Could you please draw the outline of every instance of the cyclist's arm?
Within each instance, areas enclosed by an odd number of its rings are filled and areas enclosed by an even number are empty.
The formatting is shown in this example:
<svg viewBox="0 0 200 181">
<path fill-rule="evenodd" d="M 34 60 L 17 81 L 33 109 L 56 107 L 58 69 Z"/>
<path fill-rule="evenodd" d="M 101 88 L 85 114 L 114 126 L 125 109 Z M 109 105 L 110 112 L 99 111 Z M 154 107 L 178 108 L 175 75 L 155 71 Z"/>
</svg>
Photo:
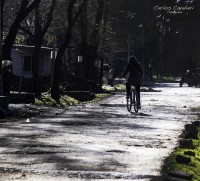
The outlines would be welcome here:
<svg viewBox="0 0 200 181">
<path fill-rule="evenodd" d="M 137 67 L 139 71 L 141 78 L 143 75 L 143 71 L 142 67 L 140 63 L 138 63 Z"/>
<path fill-rule="evenodd" d="M 125 77 L 128 72 L 128 67 L 127 65 L 125 72 L 121 75 L 124 77 Z"/>
</svg>

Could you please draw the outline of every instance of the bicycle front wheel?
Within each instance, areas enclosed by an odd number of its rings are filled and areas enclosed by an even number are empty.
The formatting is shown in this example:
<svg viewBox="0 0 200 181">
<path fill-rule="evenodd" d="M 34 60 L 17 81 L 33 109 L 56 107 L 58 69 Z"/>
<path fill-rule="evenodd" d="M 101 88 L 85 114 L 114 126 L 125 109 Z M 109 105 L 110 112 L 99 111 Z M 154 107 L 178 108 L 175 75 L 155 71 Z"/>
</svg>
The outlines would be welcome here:
<svg viewBox="0 0 200 181">
<path fill-rule="evenodd" d="M 132 93 L 130 97 L 129 95 L 127 98 L 127 110 L 130 112 L 132 108 L 132 101 L 133 103 L 132 98 Z"/>
<path fill-rule="evenodd" d="M 133 101 L 134 109 L 135 113 L 137 113 L 139 108 L 139 97 L 137 92 L 135 90 L 133 93 Z"/>
</svg>

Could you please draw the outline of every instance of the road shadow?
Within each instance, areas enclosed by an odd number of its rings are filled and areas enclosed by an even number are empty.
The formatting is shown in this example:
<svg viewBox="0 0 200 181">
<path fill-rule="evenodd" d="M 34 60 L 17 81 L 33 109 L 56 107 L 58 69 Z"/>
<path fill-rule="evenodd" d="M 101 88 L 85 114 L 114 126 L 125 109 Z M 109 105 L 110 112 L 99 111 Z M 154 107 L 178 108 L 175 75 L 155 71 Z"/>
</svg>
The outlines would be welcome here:
<svg viewBox="0 0 200 181">
<path fill-rule="evenodd" d="M 18 133 L 12 134 L 14 133 L 4 135 L 4 137 L 0 136 L 0 149 L 4 148 L 0 155 L 1 158 L 0 169 L 3 168 L 2 165 L 7 165 L 6 170 L 10 170 L 12 175 L 14 169 L 17 172 L 22 172 L 22 170 L 26 171 L 26 169 L 31 170 L 37 168 L 38 172 L 43 171 L 39 169 L 43 167 L 38 165 L 46 165 L 46 169 L 50 168 L 49 173 L 50 175 L 51 169 L 61 171 L 73 171 L 74 173 L 73 177 L 77 178 L 76 172 L 84 172 L 81 177 L 79 174 L 79 177 L 88 178 L 92 177 L 92 173 L 97 172 L 101 172 L 103 176 L 105 174 L 102 172 L 118 172 L 126 169 L 127 165 L 119 162 L 110 152 L 103 151 L 99 151 L 94 147 L 85 148 L 80 144 L 74 144 L 66 143 L 65 145 L 61 144 L 56 145 L 47 143 L 48 137 L 54 136 L 55 137 L 62 133 L 59 130 L 56 134 L 55 130 L 53 133 L 44 131 L 35 133 L 35 127 L 32 127 L 32 131 L 29 126 L 28 132 L 29 131 L 31 135 L 27 135 L 22 133 L 16 134 Z M 41 141 L 41 138 L 45 138 L 44 141 Z M 99 174 L 95 176 L 95 177 L 99 177 Z M 97 161 L 94 165 L 94 160 Z M 10 126 L 6 127 L 9 129 Z"/>
<path fill-rule="evenodd" d="M 113 140 L 118 139 L 121 146 L 129 146 L 133 142 L 134 138 L 129 137 L 126 143 L 123 138 L 119 138 L 124 134 L 125 129 L 129 132 L 153 129 L 157 129 L 150 126 L 137 123 L 143 117 L 151 116 L 151 115 L 140 112 L 136 114 L 129 113 L 126 109 L 126 104 L 119 104 L 111 105 L 107 104 L 91 109 L 83 106 L 76 110 L 77 108 L 65 110 L 56 115 L 54 114 L 38 117 L 40 118 L 30 119 L 30 123 L 23 120 L 25 122 L 11 123 L 6 123 L 0 124 L 0 130 L 2 130 L 0 137 L 0 148 L 2 148 L 0 155 L 1 160 L 0 167 L 5 164 L 11 168 L 29 169 L 36 168 L 38 169 L 45 165 L 53 170 L 68 171 L 82 171 L 82 176 L 74 174 L 72 177 L 93 178 L 112 178 L 113 176 L 112 172 L 121 172 L 116 178 L 123 178 L 131 179 L 135 178 L 135 174 L 123 175 L 126 171 L 127 165 L 117 159 L 116 154 L 126 154 L 126 150 L 125 152 L 118 149 L 112 150 L 98 150 L 94 144 L 88 142 L 83 144 L 90 144 L 86 147 L 85 145 L 71 141 L 71 137 L 79 138 L 84 137 L 87 139 L 87 137 L 98 139 L 100 140 L 108 137 Z M 126 112 L 122 114 L 116 110 L 121 107 Z M 102 172 L 99 174 L 95 175 L 94 172 Z M 61 141 L 56 138 L 60 137 Z M 104 144 L 99 142 L 98 145 Z M 48 141 L 52 139 L 51 143 Z M 143 176 L 140 175 L 138 178 Z"/>
<path fill-rule="evenodd" d="M 136 116 L 148 117 L 149 116 L 153 116 L 150 114 L 148 114 L 140 112 L 134 113 L 136 112 L 132 111 L 129 113 Z"/>
</svg>

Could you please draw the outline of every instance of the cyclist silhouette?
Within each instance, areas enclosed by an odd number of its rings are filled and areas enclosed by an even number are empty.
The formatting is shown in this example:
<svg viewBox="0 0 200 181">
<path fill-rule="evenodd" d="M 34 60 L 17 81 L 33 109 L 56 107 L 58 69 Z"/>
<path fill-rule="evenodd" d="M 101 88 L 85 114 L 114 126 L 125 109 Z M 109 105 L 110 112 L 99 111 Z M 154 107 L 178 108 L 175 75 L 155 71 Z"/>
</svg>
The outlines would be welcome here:
<svg viewBox="0 0 200 181">
<path fill-rule="evenodd" d="M 129 59 L 129 62 L 127 66 L 123 75 L 122 74 L 123 78 L 128 72 L 129 74 L 129 76 L 127 81 L 126 84 L 127 97 L 130 96 L 131 85 L 135 86 L 136 92 L 138 93 L 139 103 L 139 108 L 141 108 L 140 103 L 140 92 L 141 82 L 141 78 L 143 74 L 142 66 L 141 65 L 135 56 L 131 56 Z"/>
</svg>

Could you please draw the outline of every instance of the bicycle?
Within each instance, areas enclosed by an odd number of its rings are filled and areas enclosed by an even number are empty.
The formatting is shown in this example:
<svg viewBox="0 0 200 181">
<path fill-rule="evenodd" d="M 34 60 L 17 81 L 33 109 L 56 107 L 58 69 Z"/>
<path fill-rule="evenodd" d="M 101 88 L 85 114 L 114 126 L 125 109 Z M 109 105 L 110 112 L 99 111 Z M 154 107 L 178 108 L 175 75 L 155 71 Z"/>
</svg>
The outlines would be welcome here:
<svg viewBox="0 0 200 181">
<path fill-rule="evenodd" d="M 137 92 L 136 91 L 134 86 L 131 86 L 130 95 L 129 97 L 127 94 L 127 109 L 130 113 L 131 112 L 132 106 L 133 105 L 135 113 L 137 113 L 139 108 L 140 103 L 139 100 L 139 96 Z"/>
</svg>

